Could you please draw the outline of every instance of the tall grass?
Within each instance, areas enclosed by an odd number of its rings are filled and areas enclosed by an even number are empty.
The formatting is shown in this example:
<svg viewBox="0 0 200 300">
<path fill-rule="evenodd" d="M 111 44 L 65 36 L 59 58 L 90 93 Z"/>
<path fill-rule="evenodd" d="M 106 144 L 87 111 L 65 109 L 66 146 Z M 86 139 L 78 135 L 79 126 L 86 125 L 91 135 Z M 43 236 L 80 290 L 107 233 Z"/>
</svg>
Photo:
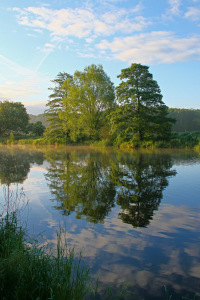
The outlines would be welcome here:
<svg viewBox="0 0 200 300">
<path fill-rule="evenodd" d="M 86 268 L 80 265 L 81 259 L 81 254 L 77 262 L 74 256 L 74 249 L 69 249 L 61 237 L 61 231 L 57 233 L 57 250 L 56 254 L 53 254 L 49 246 L 39 246 L 38 242 L 27 237 L 26 232 L 17 223 L 17 219 L 15 213 L 8 215 L 0 221 L 0 299 L 4 300 L 11 299 L 59 299 L 84 299 L 89 291 L 89 270 Z"/>
<path fill-rule="evenodd" d="M 13 191 L 9 187 L 4 189 L 5 205 L 1 205 L 1 209 L 3 206 L 4 211 L 1 211 L 0 226 L 0 300 L 24 300 L 35 299 L 39 300 L 54 299 L 58 300 L 67 299 L 73 300 L 85 299 L 86 295 L 90 292 L 90 286 L 89 269 L 85 267 L 81 264 L 81 253 L 78 259 L 75 256 L 74 249 L 69 249 L 67 245 L 61 229 L 57 232 L 57 247 L 54 253 L 50 245 L 41 246 L 38 241 L 29 237 L 25 226 L 21 224 L 20 218 L 24 209 L 24 205 L 20 206 L 20 202 L 23 198 L 23 193 L 17 190 Z"/>
</svg>

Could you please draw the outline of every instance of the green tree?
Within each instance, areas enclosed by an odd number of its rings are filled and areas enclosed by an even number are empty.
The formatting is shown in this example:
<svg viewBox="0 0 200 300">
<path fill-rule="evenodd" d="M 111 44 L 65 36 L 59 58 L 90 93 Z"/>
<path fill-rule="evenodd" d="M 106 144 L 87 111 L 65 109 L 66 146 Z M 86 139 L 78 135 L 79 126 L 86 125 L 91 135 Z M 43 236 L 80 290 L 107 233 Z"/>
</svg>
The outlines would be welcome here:
<svg viewBox="0 0 200 300">
<path fill-rule="evenodd" d="M 8 135 L 12 132 L 23 132 L 25 131 L 28 124 L 29 118 L 28 113 L 27 115 L 26 109 L 22 103 L 18 102 L 0 101 L 0 135 Z"/>
<path fill-rule="evenodd" d="M 139 64 L 133 64 L 128 68 L 121 70 L 121 74 L 118 76 L 122 81 L 116 89 L 116 92 L 119 105 L 117 109 L 111 114 L 111 118 L 112 130 L 116 135 L 120 142 L 125 141 L 129 141 L 140 144 L 144 140 L 154 140 L 162 138 L 163 139 L 169 137 L 173 120 L 167 117 L 168 109 L 162 100 L 162 95 L 158 83 L 154 80 L 152 74 L 148 71 L 149 67 Z"/>
<path fill-rule="evenodd" d="M 54 142 L 61 141 L 66 139 L 66 135 L 63 130 L 62 125 L 62 121 L 59 117 L 59 111 L 62 111 L 63 107 L 63 97 L 65 96 L 65 92 L 63 88 L 63 84 L 65 80 L 72 78 L 72 76 L 67 73 L 63 72 L 60 72 L 55 79 L 51 81 L 54 85 L 54 87 L 48 89 L 52 91 L 52 93 L 49 97 L 49 100 L 47 104 L 47 109 L 45 112 L 45 116 L 47 117 L 46 121 L 48 125 L 45 131 L 45 138 L 54 143 Z"/>
<path fill-rule="evenodd" d="M 42 123 L 41 121 L 37 121 L 37 122 L 33 124 L 32 132 L 37 136 L 42 136 L 44 132 L 45 128 L 45 127 Z"/>
<path fill-rule="evenodd" d="M 114 90 L 114 86 L 110 79 L 107 75 L 103 69 L 101 65 L 91 65 L 86 67 L 83 72 L 77 71 L 74 74 L 73 79 L 70 78 L 64 82 L 63 87 L 65 92 L 65 96 L 63 99 L 63 109 L 59 115 L 63 123 L 63 127 L 66 133 L 70 132 L 70 136 L 72 140 L 76 140 L 79 134 L 84 135 L 92 139 L 99 139 L 99 131 L 103 124 L 103 112 L 112 108 L 114 104 L 115 96 Z"/>
</svg>

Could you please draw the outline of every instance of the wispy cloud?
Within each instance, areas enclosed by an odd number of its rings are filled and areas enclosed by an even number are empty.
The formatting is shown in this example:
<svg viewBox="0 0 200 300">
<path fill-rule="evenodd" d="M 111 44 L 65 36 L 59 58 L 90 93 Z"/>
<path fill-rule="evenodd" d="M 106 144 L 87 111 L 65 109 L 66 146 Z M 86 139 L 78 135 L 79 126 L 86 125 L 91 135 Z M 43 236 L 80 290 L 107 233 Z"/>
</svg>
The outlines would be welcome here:
<svg viewBox="0 0 200 300">
<path fill-rule="evenodd" d="M 162 17 L 165 19 L 170 19 L 174 17 L 182 15 L 181 14 L 181 8 L 180 10 L 182 0 L 168 0 L 168 7 L 164 14 L 162 14 Z"/>
<path fill-rule="evenodd" d="M 177 38 L 173 33 L 169 32 L 162 31 L 158 32 L 144 33 L 130 37 L 120 38 L 115 38 L 113 42 L 109 42 L 104 40 L 100 43 L 96 45 L 98 49 L 103 50 L 109 51 L 113 56 L 113 58 L 117 59 L 131 63 L 135 62 L 147 64 L 153 64 L 166 63 L 181 62 L 189 60 L 196 59 L 200 60 L 200 36 L 196 37 L 184 38 Z"/>
<path fill-rule="evenodd" d="M 28 76 L 31 75 L 31 71 L 28 69 L 18 64 L 12 60 L 8 58 L 3 55 L 0 54 L 0 65 L 1 65 L 10 70 L 11 70 L 19 75 L 24 75 Z"/>
<path fill-rule="evenodd" d="M 200 7 L 189 7 L 186 13 L 185 12 L 185 17 L 193 21 L 200 21 Z"/>
<path fill-rule="evenodd" d="M 32 27 L 38 29 L 47 29 L 51 34 L 51 36 L 72 36 L 80 38 L 89 38 L 92 36 L 105 36 L 112 35 L 116 33 L 130 33 L 143 30 L 143 29 L 148 27 L 152 23 L 145 18 L 134 14 L 140 9 L 137 6 L 131 10 L 119 9 L 115 9 L 99 14 L 90 9 L 85 9 L 79 8 L 73 9 L 69 8 L 67 9 L 53 10 L 45 7 L 30 7 L 22 9 L 14 8 L 14 10 L 18 15 L 19 24 Z"/>
<path fill-rule="evenodd" d="M 173 15 L 178 15 L 180 14 L 180 10 L 181 0 L 169 0 L 169 3 L 170 7 L 169 12 Z"/>
<path fill-rule="evenodd" d="M 6 100 L 4 99 L 15 101 L 28 101 L 35 95 L 40 95 L 41 98 L 47 98 L 47 96 L 44 96 L 44 92 L 43 88 L 49 84 L 50 80 L 51 79 L 40 76 L 35 70 L 31 70 L 26 68 L 4 56 L 0 54 L 0 66 L 2 71 L 2 75 L 0 77 L 1 84 L 0 85 L 0 100 Z M 41 60 L 40 64 L 43 62 Z M 9 79 L 12 78 L 12 81 Z M 38 67 L 39 69 L 39 64 Z"/>
</svg>

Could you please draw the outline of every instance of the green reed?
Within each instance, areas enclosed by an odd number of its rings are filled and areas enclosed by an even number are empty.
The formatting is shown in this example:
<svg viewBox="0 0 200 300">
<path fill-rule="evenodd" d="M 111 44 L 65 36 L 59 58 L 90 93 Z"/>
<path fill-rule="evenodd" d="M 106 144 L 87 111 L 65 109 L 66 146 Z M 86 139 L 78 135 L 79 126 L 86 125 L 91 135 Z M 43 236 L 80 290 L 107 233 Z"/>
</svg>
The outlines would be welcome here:
<svg viewBox="0 0 200 300">
<path fill-rule="evenodd" d="M 54 254 L 49 246 L 40 246 L 36 240 L 32 241 L 27 237 L 26 233 L 22 228 L 18 226 L 15 212 L 7 216 L 0 220 L 0 299 L 4 300 L 11 299 L 25 299 L 60 299 L 85 299 L 85 298 L 89 291 L 89 270 L 80 264 L 81 260 L 81 255 L 79 256 L 78 263 L 75 258 L 73 249 L 68 248 L 65 241 L 63 243 L 61 236 L 62 234 L 60 230 L 57 234 L 57 252 Z"/>
</svg>

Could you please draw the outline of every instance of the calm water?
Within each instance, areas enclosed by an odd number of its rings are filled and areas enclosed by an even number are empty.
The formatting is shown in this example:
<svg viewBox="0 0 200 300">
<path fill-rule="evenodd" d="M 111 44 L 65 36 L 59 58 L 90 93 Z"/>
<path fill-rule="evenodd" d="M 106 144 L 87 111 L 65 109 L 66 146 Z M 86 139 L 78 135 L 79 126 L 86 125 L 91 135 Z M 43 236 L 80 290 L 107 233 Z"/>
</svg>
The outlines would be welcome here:
<svg viewBox="0 0 200 300">
<path fill-rule="evenodd" d="M 116 292 L 124 282 L 128 292 L 126 299 L 166 299 L 163 286 L 167 286 L 170 292 L 174 295 L 173 299 L 181 299 L 181 295 L 187 297 L 193 297 L 195 293 L 200 293 L 200 153 L 189 151 L 166 151 L 151 153 L 135 152 L 131 153 L 109 150 L 101 150 L 86 148 L 47 148 L 43 150 L 38 150 L 11 148 L 1 148 L 0 151 L 1 211 L 5 209 L 5 201 L 10 194 L 14 200 L 21 193 L 23 199 L 30 202 L 24 212 L 24 218 L 28 218 L 28 225 L 30 232 L 37 234 L 42 232 L 44 238 L 54 245 L 56 238 L 56 231 L 60 225 L 66 227 L 68 245 L 76 247 L 77 252 L 82 250 L 83 260 L 91 269 L 91 274 L 99 278 L 99 291 L 107 286 L 112 286 Z"/>
</svg>

